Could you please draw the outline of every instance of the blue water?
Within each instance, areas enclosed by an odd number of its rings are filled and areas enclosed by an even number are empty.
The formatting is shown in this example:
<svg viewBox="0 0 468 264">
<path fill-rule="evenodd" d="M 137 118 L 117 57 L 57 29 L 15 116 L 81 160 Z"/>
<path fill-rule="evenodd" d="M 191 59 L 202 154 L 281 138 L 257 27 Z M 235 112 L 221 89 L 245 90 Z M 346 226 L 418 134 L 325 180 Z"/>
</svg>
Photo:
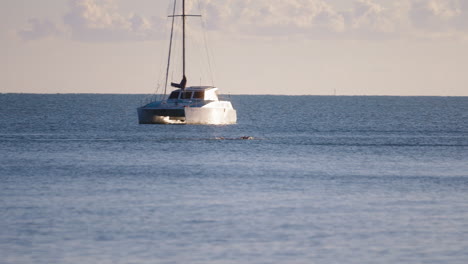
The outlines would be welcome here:
<svg viewBox="0 0 468 264">
<path fill-rule="evenodd" d="M 0 264 L 100 263 L 284 263 L 468 263 L 468 98 L 410 97 L 231 96 L 238 113 L 238 125 L 229 126 L 137 125 L 136 109 L 143 95 L 52 95 L 0 94 Z M 240 140 L 241 136 L 252 136 L 255 140 Z"/>
</svg>

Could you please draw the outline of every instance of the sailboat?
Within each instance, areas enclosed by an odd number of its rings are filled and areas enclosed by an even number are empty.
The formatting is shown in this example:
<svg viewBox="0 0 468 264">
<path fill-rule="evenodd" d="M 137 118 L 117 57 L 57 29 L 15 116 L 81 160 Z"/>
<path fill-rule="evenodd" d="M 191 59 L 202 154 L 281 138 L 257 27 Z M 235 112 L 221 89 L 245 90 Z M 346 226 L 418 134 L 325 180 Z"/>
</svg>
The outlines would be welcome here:
<svg viewBox="0 0 468 264">
<path fill-rule="evenodd" d="M 172 17 L 172 25 L 168 60 L 165 87 L 168 87 L 168 80 L 171 58 L 172 44 L 174 29 L 174 19 L 177 17 L 182 19 L 182 80 L 178 83 L 171 82 L 171 87 L 175 89 L 171 92 L 168 97 L 165 93 L 162 100 L 153 101 L 138 108 L 138 116 L 140 124 L 201 124 L 214 125 L 235 124 L 237 121 L 237 114 L 230 101 L 224 100 L 220 100 L 218 96 L 218 88 L 214 86 L 188 86 L 188 81 L 186 75 L 186 18 L 200 15 L 186 15 L 185 0 L 182 0 L 182 15 L 176 15 L 177 0 L 174 0 L 174 5 Z"/>
</svg>

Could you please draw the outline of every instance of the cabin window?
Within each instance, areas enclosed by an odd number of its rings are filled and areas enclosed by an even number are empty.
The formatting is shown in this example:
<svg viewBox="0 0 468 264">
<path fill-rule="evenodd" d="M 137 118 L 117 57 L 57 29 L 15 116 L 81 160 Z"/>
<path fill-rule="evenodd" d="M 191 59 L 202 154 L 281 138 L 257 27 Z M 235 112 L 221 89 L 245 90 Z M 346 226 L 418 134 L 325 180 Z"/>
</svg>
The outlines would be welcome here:
<svg viewBox="0 0 468 264">
<path fill-rule="evenodd" d="M 196 91 L 198 92 L 194 92 L 194 94 L 193 98 L 196 99 L 204 99 L 204 91 Z"/>
<path fill-rule="evenodd" d="M 182 99 L 191 99 L 193 92 L 184 92 L 182 95 Z"/>
<path fill-rule="evenodd" d="M 179 97 L 179 95 L 180 93 L 176 91 L 175 91 L 171 93 L 169 99 L 178 99 Z"/>
</svg>

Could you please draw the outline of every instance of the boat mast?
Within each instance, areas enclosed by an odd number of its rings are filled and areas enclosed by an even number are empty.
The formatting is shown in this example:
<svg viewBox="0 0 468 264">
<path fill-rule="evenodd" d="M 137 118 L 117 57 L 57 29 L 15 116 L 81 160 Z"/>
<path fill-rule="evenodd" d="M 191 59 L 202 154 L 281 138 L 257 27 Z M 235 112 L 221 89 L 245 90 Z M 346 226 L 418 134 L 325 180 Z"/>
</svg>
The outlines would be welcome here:
<svg viewBox="0 0 468 264">
<path fill-rule="evenodd" d="M 170 37 L 169 48 L 168 59 L 167 63 L 166 74 L 164 90 L 164 96 L 166 95 L 168 82 L 169 76 L 170 65 L 171 59 L 172 50 L 173 36 L 174 30 L 175 14 L 176 10 L 177 0 L 174 0 L 173 10 L 172 17 L 172 21 Z"/>
<path fill-rule="evenodd" d="M 183 68 L 183 74 L 182 81 L 179 83 L 171 83 L 171 86 L 184 90 L 186 86 L 187 81 L 186 74 L 186 17 L 201 17 L 201 15 L 188 15 L 186 14 L 185 5 L 185 0 L 182 0 L 182 15 L 173 15 L 172 17 L 178 16 L 182 17 L 182 40 L 183 38 L 182 45 L 182 49 L 183 54 L 182 58 Z"/>
<path fill-rule="evenodd" d="M 186 80 L 186 42 L 185 37 L 186 23 L 185 4 L 185 0 L 183 0 L 182 3 L 182 10 L 183 30 L 182 35 L 183 33 L 183 80 Z"/>
</svg>

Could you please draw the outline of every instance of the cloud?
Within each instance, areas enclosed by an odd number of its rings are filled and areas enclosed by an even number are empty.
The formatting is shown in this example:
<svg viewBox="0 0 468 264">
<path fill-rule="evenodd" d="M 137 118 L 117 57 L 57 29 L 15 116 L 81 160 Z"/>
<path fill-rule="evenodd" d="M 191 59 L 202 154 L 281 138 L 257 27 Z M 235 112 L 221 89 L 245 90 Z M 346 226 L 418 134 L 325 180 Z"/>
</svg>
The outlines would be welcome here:
<svg viewBox="0 0 468 264">
<path fill-rule="evenodd" d="M 157 18 L 147 18 L 140 15 L 134 14 L 123 15 L 118 12 L 118 8 L 113 0 L 72 0 L 69 2 L 70 10 L 64 17 L 64 22 L 70 29 L 72 37 L 77 40 L 88 41 L 127 41 L 144 40 L 162 38 L 161 33 L 165 24 L 163 19 Z"/>
<path fill-rule="evenodd" d="M 18 30 L 17 33 L 22 40 L 35 40 L 53 36 L 70 37 L 75 40 L 87 42 L 136 41 L 159 39 L 165 37 L 161 34 L 165 31 L 165 18 L 157 17 L 148 18 L 134 13 L 124 14 L 119 13 L 115 0 L 69 0 L 69 11 L 64 15 L 62 23 L 53 22 L 46 19 L 33 18 L 29 20 L 29 26 L 24 29 Z M 59 30 L 59 27 L 64 29 Z"/>
<path fill-rule="evenodd" d="M 394 21 L 387 10 L 383 7 L 377 4 L 371 0 L 360 0 L 355 2 L 351 22 L 350 24 L 352 29 L 371 31 L 380 32 L 391 32 L 395 30 L 395 25 Z"/>
<path fill-rule="evenodd" d="M 202 6 L 208 17 L 208 28 L 213 30 L 226 29 L 232 32 L 254 36 L 273 35 L 284 35 L 288 36 L 299 35 L 311 38 L 326 38 L 330 37 L 337 38 L 372 38 L 383 35 L 394 35 L 402 25 L 401 7 L 395 5 L 390 8 L 383 7 L 372 0 L 354 0 L 351 10 L 341 10 L 324 0 L 235 0 L 220 1 L 216 0 L 209 0 Z"/>
<path fill-rule="evenodd" d="M 455 19 L 461 15 L 461 11 L 459 2 L 454 0 L 421 0 L 414 3 L 411 10 L 410 15 L 415 26 L 419 28 L 425 29 L 436 30 L 438 31 L 451 28 L 453 23 Z"/>
<path fill-rule="evenodd" d="M 468 1 L 462 0 L 414 0 L 409 13 L 409 16 L 413 24 L 415 31 L 424 36 L 430 38 L 449 38 L 468 39 Z"/>
<path fill-rule="evenodd" d="M 325 0 L 204 0 L 198 5 L 191 1 L 187 2 L 187 10 L 193 14 L 203 13 L 209 30 L 236 35 L 256 37 L 261 36 L 300 36 L 308 38 L 343 38 L 364 39 L 422 37 L 427 36 L 441 38 L 449 36 L 468 36 L 468 1 L 462 0 L 395 0 L 386 2 L 374 0 L 341 0 L 352 1 L 350 9 L 341 9 Z M 58 26 L 49 20 L 32 19 L 29 21 L 30 27 L 17 32 L 22 38 L 31 40 L 51 36 L 69 36 L 75 40 L 103 42 L 110 41 L 138 41 L 165 38 L 167 14 L 162 14 L 158 17 L 148 17 L 138 14 L 120 12 L 115 0 L 69 0 L 69 9 L 63 20 L 66 30 L 57 30 Z"/>
<path fill-rule="evenodd" d="M 28 24 L 29 22 L 29 27 L 18 31 L 18 35 L 24 40 L 33 40 L 50 37 L 51 36 L 56 36 L 62 34 L 62 32 L 58 29 L 54 23 L 48 20 L 42 20 L 34 18 L 33 19 L 29 19 Z"/>
<path fill-rule="evenodd" d="M 321 0 L 292 0 L 288 1 L 280 0 L 229 0 L 225 1 L 213 0 L 208 0 L 202 7 L 209 18 L 208 23 L 208 29 L 217 29 L 221 28 L 233 31 L 241 32 L 253 35 L 279 35 L 306 34 L 312 31 L 319 30 L 333 32 L 342 32 L 345 28 L 343 16 L 337 12 L 332 6 L 325 1 Z"/>
<path fill-rule="evenodd" d="M 212 30 L 225 30 L 238 34 L 247 34 L 251 36 L 276 35 L 283 35 L 288 36 L 299 35 L 311 38 L 351 38 L 355 39 L 402 38 L 409 38 L 431 37 L 444 38 L 455 35 L 463 37 L 468 36 L 468 1 L 462 0 L 395 0 L 387 2 L 372 0 L 353 0 L 350 9 L 342 10 L 324 0 L 224 0 L 207 0 L 203 6 L 204 13 L 208 15 L 208 28 Z"/>
</svg>

